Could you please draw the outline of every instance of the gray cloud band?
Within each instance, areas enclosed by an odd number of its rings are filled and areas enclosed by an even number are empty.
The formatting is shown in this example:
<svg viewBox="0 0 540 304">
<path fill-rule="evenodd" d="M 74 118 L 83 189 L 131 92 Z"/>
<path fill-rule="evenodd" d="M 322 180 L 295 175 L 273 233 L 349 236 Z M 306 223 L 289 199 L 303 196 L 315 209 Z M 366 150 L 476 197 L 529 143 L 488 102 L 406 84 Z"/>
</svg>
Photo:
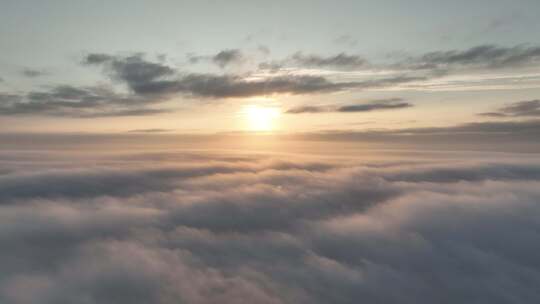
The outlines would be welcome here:
<svg viewBox="0 0 540 304">
<path fill-rule="evenodd" d="M 342 53 L 332 56 L 323 56 L 298 52 L 285 61 L 270 63 L 261 63 L 260 67 L 273 70 L 277 70 L 290 64 L 301 67 L 334 68 L 349 70 L 391 68 L 398 73 L 386 77 L 363 80 L 347 81 L 335 81 L 323 76 L 303 75 L 276 75 L 260 79 L 252 79 L 233 74 L 185 73 L 160 61 L 148 61 L 143 54 L 124 56 L 95 53 L 87 55 L 83 61 L 86 65 L 100 66 L 113 81 L 127 85 L 129 93 L 119 93 L 109 88 L 99 87 L 81 87 L 69 85 L 60 85 L 44 91 L 32 91 L 25 94 L 7 92 L 1 94 L 0 115 L 36 115 L 84 117 L 154 115 L 172 110 L 153 106 L 177 95 L 198 98 L 212 98 L 217 99 L 247 97 L 271 94 L 319 94 L 353 90 L 376 89 L 423 82 L 455 70 L 468 69 L 489 69 L 525 67 L 538 64 L 540 59 L 540 48 L 533 46 L 500 47 L 491 45 L 483 45 L 466 50 L 438 51 L 410 57 L 391 64 L 375 65 L 356 55 Z M 238 48 L 222 51 L 208 58 L 222 68 L 243 62 L 246 57 Z M 495 117 L 520 114 L 509 108 L 497 113 L 485 114 Z M 28 76 L 38 76 L 36 70 L 28 69 Z M 343 108 L 343 112 L 361 110 L 360 108 Z M 308 106 L 310 112 L 321 111 L 312 106 Z"/>
</svg>

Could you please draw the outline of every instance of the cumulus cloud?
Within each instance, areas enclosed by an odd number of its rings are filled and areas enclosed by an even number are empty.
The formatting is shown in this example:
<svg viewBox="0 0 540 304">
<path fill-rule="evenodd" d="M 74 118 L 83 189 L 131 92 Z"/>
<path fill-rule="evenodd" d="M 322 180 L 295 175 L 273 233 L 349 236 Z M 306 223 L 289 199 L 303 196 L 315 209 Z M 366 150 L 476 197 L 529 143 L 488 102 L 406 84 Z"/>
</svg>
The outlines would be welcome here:
<svg viewBox="0 0 540 304">
<path fill-rule="evenodd" d="M 303 106 L 292 108 L 286 111 L 286 113 L 293 114 L 312 113 L 335 112 L 353 113 L 354 112 L 367 112 L 379 110 L 398 109 L 412 107 L 413 105 L 407 102 L 405 102 L 400 98 L 392 98 L 388 99 L 373 100 L 367 103 L 351 104 L 339 106 Z"/>
<path fill-rule="evenodd" d="M 15 304 L 36 303 L 235 303 L 246 301 L 257 303 L 354 303 L 358 300 L 389 303 L 450 302 L 506 303 L 514 301 L 527 302 L 538 298 L 537 287 L 540 282 L 540 263 L 536 257 L 540 191 L 540 159 L 508 154 L 494 162 L 483 156 L 481 162 L 470 161 L 474 154 L 452 154 L 446 158 L 437 153 L 386 158 L 370 161 L 365 157 L 329 158 L 272 155 L 209 154 L 158 153 L 130 155 L 107 154 L 97 155 L 52 153 L 31 158 L 25 153 L 4 151 L 0 156 L 0 206 L 0 240 L 4 247 L 0 254 L 0 301 Z"/>
<path fill-rule="evenodd" d="M 494 117 L 535 117 L 540 116 L 540 100 L 537 99 L 533 100 L 523 101 L 512 103 L 501 108 L 494 112 L 479 113 L 479 115 L 483 116 Z"/>
</svg>

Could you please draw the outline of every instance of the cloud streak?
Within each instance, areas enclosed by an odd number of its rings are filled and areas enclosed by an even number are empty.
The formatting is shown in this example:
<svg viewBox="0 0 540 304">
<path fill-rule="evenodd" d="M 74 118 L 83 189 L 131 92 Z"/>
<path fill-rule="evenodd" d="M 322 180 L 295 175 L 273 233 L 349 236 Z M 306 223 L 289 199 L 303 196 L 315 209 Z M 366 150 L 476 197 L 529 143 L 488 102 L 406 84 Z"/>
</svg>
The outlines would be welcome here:
<svg viewBox="0 0 540 304">
<path fill-rule="evenodd" d="M 18 94 L 4 94 L 0 95 L 0 115 L 39 115 L 65 117 L 73 117 L 86 118 L 116 116 L 141 116 L 150 115 L 167 112 L 166 110 L 147 107 L 144 105 L 150 102 L 147 99 L 140 97 L 119 94 L 106 87 L 78 87 L 66 85 L 61 85 L 50 88 L 48 91 L 32 91 L 22 95 Z"/>
<path fill-rule="evenodd" d="M 535 100 L 531 100 L 516 102 L 505 106 L 501 108 L 494 112 L 479 113 L 479 115 L 483 116 L 499 118 L 514 117 L 536 117 L 540 116 L 540 100 L 536 99 Z"/>
<path fill-rule="evenodd" d="M 120 57 L 103 54 L 91 54 L 86 57 L 85 63 L 104 66 L 106 71 L 115 79 L 125 82 L 135 94 L 145 96 L 164 96 L 170 94 L 184 94 L 196 97 L 211 98 L 222 98 L 249 97 L 270 94 L 315 94 L 336 92 L 353 89 L 364 89 L 384 87 L 417 81 L 425 79 L 425 77 L 401 75 L 384 78 L 362 81 L 334 82 L 322 76 L 304 75 L 280 75 L 262 78 L 244 77 L 232 74 L 186 73 L 181 73 L 161 63 L 149 62 L 141 55 L 135 55 L 128 57 Z M 232 51 L 224 51 L 218 60 L 223 61 L 226 56 L 230 60 L 236 60 L 237 55 L 230 56 Z M 236 50 L 232 54 L 237 54 Z"/>
<path fill-rule="evenodd" d="M 353 104 L 338 106 L 303 106 L 292 108 L 286 111 L 286 113 L 291 114 L 316 113 L 339 112 L 345 113 L 368 112 L 380 110 L 399 109 L 408 108 L 413 106 L 411 103 L 405 102 L 400 98 L 392 98 L 390 99 L 384 99 L 371 101 L 367 103 L 363 103 Z"/>
<path fill-rule="evenodd" d="M 357 55 L 351 55 L 344 53 L 340 53 L 336 55 L 325 57 L 319 55 L 311 54 L 305 54 L 301 52 L 298 52 L 291 56 L 290 61 L 294 64 L 299 65 L 305 67 L 328 68 L 349 69 L 357 69 L 366 67 L 369 64 L 366 60 Z"/>
<path fill-rule="evenodd" d="M 538 65 L 540 62 L 540 47 L 536 46 L 519 45 L 512 47 L 505 47 L 487 44 L 477 46 L 464 50 L 460 50 L 438 51 L 426 53 L 420 56 L 412 58 L 398 65 L 407 66 L 418 69 L 439 69 L 468 68 L 481 68 L 490 69 L 511 68 L 524 67 L 528 65 Z"/>
</svg>

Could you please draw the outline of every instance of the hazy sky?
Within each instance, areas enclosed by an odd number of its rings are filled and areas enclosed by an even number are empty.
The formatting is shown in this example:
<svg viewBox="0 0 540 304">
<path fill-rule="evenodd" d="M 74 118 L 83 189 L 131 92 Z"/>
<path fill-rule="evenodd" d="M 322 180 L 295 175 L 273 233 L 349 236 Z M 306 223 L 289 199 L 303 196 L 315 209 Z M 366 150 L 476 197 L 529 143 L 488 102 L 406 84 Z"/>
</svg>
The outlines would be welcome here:
<svg viewBox="0 0 540 304">
<path fill-rule="evenodd" d="M 540 115 L 540 35 L 540 1 L 391 1 L 221 1 L 0 1 L 0 123 L 2 132 L 89 132 L 164 131 L 184 133 L 208 133 L 238 131 L 310 132 L 326 130 L 358 130 L 438 127 L 459 125 L 472 122 L 498 122 L 531 120 Z"/>
<path fill-rule="evenodd" d="M 540 0 L 223 1 L 92 1 L 0 0 L 0 304 L 334 304 L 383 303 L 387 304 L 456 303 L 493 304 L 540 303 Z"/>
</svg>

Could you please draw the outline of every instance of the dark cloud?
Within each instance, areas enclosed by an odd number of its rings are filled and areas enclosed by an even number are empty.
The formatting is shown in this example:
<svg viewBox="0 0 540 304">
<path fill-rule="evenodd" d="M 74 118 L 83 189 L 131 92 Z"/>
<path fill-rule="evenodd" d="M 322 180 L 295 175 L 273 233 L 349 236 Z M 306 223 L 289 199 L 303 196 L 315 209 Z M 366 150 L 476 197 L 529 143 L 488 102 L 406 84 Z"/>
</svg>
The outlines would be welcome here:
<svg viewBox="0 0 540 304">
<path fill-rule="evenodd" d="M 332 56 L 324 57 L 317 55 L 311 54 L 307 55 L 300 52 L 298 52 L 291 57 L 292 62 L 295 64 L 307 67 L 333 68 L 348 69 L 356 69 L 364 67 L 367 65 L 367 61 L 364 59 L 356 55 L 349 55 L 344 53 L 340 53 L 336 55 Z"/>
<path fill-rule="evenodd" d="M 326 68 L 344 70 L 356 70 L 368 67 L 370 64 L 367 60 L 357 55 L 352 55 L 341 52 L 335 55 L 327 56 L 323 56 L 316 54 L 306 54 L 302 52 L 296 52 L 296 53 L 283 60 L 279 60 L 267 61 L 259 63 L 259 69 L 263 69 L 267 70 L 276 71 L 284 67 L 295 67 L 318 68 L 324 69 Z"/>
<path fill-rule="evenodd" d="M 125 57 L 106 55 L 108 54 L 88 54 L 83 62 L 90 65 L 100 65 L 104 66 L 109 74 L 115 79 L 126 83 L 133 92 L 140 95 L 149 94 L 156 92 L 163 93 L 160 89 L 168 83 L 161 79 L 176 74 L 172 68 L 160 63 L 152 62 L 148 61 L 140 54 Z"/>
<path fill-rule="evenodd" d="M 364 80 L 337 80 L 324 76 L 293 74 L 273 74 L 273 76 L 260 77 L 250 73 L 243 75 L 227 74 L 193 73 L 181 71 L 166 64 L 163 57 L 159 57 L 155 60 L 150 60 L 143 53 L 121 56 L 98 53 L 89 54 L 83 59 L 84 64 L 98 66 L 115 81 L 126 85 L 128 93 L 121 93 L 101 87 L 79 87 L 67 85 L 57 86 L 47 90 L 29 92 L 25 94 L 7 92 L 3 95 L 18 95 L 19 101 L 4 102 L 0 109 L 1 115 L 39 115 L 81 117 L 148 115 L 163 113 L 169 111 L 152 106 L 179 95 L 197 98 L 236 98 L 278 94 L 304 95 L 333 93 L 354 90 L 365 90 L 398 87 L 410 87 L 447 73 L 450 67 L 475 67 L 486 68 L 532 64 L 538 61 L 538 47 L 519 46 L 506 48 L 487 45 L 463 51 L 432 52 L 416 58 L 411 58 L 392 67 L 427 69 L 429 71 L 397 72 L 387 76 L 380 76 Z M 270 69 L 275 72 L 292 62 L 297 65 L 349 69 L 356 69 L 370 64 L 360 57 L 343 53 L 327 57 L 310 54 L 296 53 L 284 62 L 262 62 L 259 68 Z M 332 110 L 343 112 L 358 112 L 379 109 L 401 108 L 408 107 L 408 103 L 381 103 L 376 105 L 351 105 Z M 241 50 L 233 49 L 223 51 L 208 58 L 223 67 L 243 59 Z M 510 112 L 488 113 L 484 115 L 501 117 L 505 115 L 524 116 L 514 108 L 502 109 Z M 326 108 L 322 109 L 311 106 L 299 109 L 291 109 L 290 113 L 330 111 Z"/>
<path fill-rule="evenodd" d="M 377 110 L 396 109 L 412 107 L 412 104 L 405 102 L 399 98 L 393 98 L 395 99 L 380 100 L 365 104 L 360 104 L 340 106 L 337 110 L 339 112 L 365 112 Z"/>
<path fill-rule="evenodd" d="M 495 112 L 480 113 L 481 116 L 496 117 L 504 118 L 505 117 L 536 117 L 540 116 L 540 100 L 536 99 L 537 100 L 532 100 L 516 102 L 500 108 Z"/>
<path fill-rule="evenodd" d="M 58 116 L 86 118 L 124 116 L 140 116 L 153 115 L 168 112 L 170 110 L 153 108 L 152 104 L 160 102 L 166 97 L 163 92 L 156 88 L 159 84 L 161 78 L 174 74 L 174 69 L 159 63 L 149 62 L 140 54 L 123 57 L 113 56 L 105 54 L 89 54 L 84 59 L 85 64 L 102 66 L 113 79 L 126 83 L 133 92 L 126 94 L 119 93 L 106 86 L 83 87 L 68 85 L 58 85 L 42 91 L 31 91 L 23 95 L 18 95 L 18 100 L 3 104 L 0 108 L 0 115 L 35 115 Z M 153 96 L 151 90 L 156 90 L 160 93 Z"/>
<path fill-rule="evenodd" d="M 258 68 L 262 70 L 268 70 L 271 72 L 275 73 L 279 71 L 285 65 L 281 62 L 276 61 L 273 61 L 269 62 L 263 62 L 259 63 Z"/>
<path fill-rule="evenodd" d="M 70 153 L 68 159 L 62 151 L 28 155 L 18 151 L 0 153 L 0 168 L 10 168 L 0 174 L 0 241 L 3 245 L 0 255 L 0 301 L 13 304 L 40 303 L 126 303 L 326 303 L 355 303 L 360 299 L 371 303 L 468 302 L 487 303 L 528 302 L 537 300 L 540 281 L 540 262 L 535 254 L 538 250 L 540 163 L 538 158 L 514 154 L 494 155 L 491 162 L 486 154 L 411 153 L 408 159 L 402 150 L 398 159 L 379 154 L 380 159 L 371 161 L 364 154 L 343 158 L 288 156 L 260 154 L 250 156 L 218 153 L 186 155 L 156 152 L 138 155 Z"/>
<path fill-rule="evenodd" d="M 136 116 L 156 114 L 165 112 L 166 110 L 148 108 L 144 105 L 152 101 L 137 96 L 121 95 L 105 87 L 78 87 L 66 85 L 52 87 L 52 88 L 46 91 L 31 91 L 24 95 L 4 94 L 0 96 L 0 115 L 35 115 L 58 116 L 87 118 L 94 117 L 121 116 Z"/>
<path fill-rule="evenodd" d="M 127 85 L 129 93 L 118 93 L 110 88 L 102 86 L 88 87 L 80 87 L 68 85 L 59 85 L 43 91 L 32 91 L 25 94 L 4 93 L 0 111 L 0 115 L 39 115 L 77 117 L 139 116 L 163 113 L 170 110 L 154 108 L 153 105 L 167 100 L 179 94 L 199 98 L 233 98 L 277 94 L 317 94 L 337 92 L 356 89 L 369 89 L 395 86 L 425 80 L 425 76 L 400 75 L 384 78 L 377 78 L 368 80 L 343 82 L 333 81 L 321 76 L 303 75 L 279 75 L 262 78 L 250 78 L 251 75 L 182 73 L 160 61 L 150 61 L 142 54 L 119 56 L 97 53 L 91 53 L 84 58 L 83 63 L 102 67 L 105 73 L 114 80 Z M 297 54 L 296 59 L 320 65 L 332 65 L 361 64 L 360 58 L 342 54 L 326 58 Z M 226 50 L 216 55 L 213 59 L 224 67 L 242 56 L 239 50 Z M 364 106 L 360 108 L 343 108 L 338 111 L 366 111 L 368 106 L 374 109 L 405 107 L 405 105 L 390 104 L 382 105 Z"/>
<path fill-rule="evenodd" d="M 108 55 L 109 54 L 95 53 L 90 53 L 92 54 L 88 54 L 84 60 L 85 63 L 88 64 L 100 64 L 105 63 L 111 61 L 115 59 L 114 56 Z"/>
<path fill-rule="evenodd" d="M 286 113 L 291 114 L 313 113 L 333 112 L 337 109 L 331 107 L 325 106 L 298 106 L 300 107 L 295 107 L 287 110 Z"/>
<path fill-rule="evenodd" d="M 402 65 L 420 69 L 431 69 L 440 68 L 447 69 L 467 67 L 476 68 L 503 68 L 522 67 L 530 65 L 535 65 L 540 63 L 540 47 L 534 46 L 519 45 L 512 47 L 504 47 L 492 45 L 481 45 L 465 50 L 461 50 L 439 51 L 427 53 L 421 56 L 411 59 Z"/>
<path fill-rule="evenodd" d="M 277 76 L 261 80 L 246 80 L 238 76 L 227 75 L 219 76 L 208 74 L 189 74 L 172 84 L 175 91 L 202 97 L 226 98 L 233 97 L 246 97 L 270 94 L 308 94 L 334 92 L 343 90 L 354 87 L 357 84 L 351 83 L 340 83 L 332 82 L 323 77 L 315 76 Z"/>
<path fill-rule="evenodd" d="M 244 57 L 241 51 L 237 49 L 228 49 L 230 50 L 225 50 L 221 51 L 212 57 L 212 61 L 220 67 L 220 68 L 224 68 L 232 64 L 236 64 L 241 63 L 244 59 Z"/>
<path fill-rule="evenodd" d="M 20 101 L 22 98 L 21 96 L 17 94 L 1 93 L 0 94 L 0 107 L 12 104 Z"/>
<path fill-rule="evenodd" d="M 367 112 L 379 110 L 398 109 L 412 107 L 413 105 L 407 102 L 405 102 L 400 98 L 391 98 L 389 99 L 374 100 L 367 103 L 352 104 L 339 106 L 302 106 L 294 108 L 293 107 L 285 112 L 291 114 L 312 113 L 335 112 L 343 112 L 347 113 L 356 112 Z"/>
<path fill-rule="evenodd" d="M 392 86 L 414 82 L 427 79 L 424 77 L 402 75 L 393 77 L 374 79 L 365 81 L 349 82 L 333 82 L 322 76 L 299 75 L 275 76 L 259 80 L 247 80 L 238 76 L 228 75 L 196 74 L 189 74 L 175 82 L 171 82 L 157 87 L 161 90 L 168 91 L 174 91 L 201 97 L 228 98 L 231 97 L 246 97 L 273 94 L 315 94 L 336 92 L 355 89 L 365 89 L 378 88 Z"/>
<path fill-rule="evenodd" d="M 372 63 L 358 55 L 342 53 L 331 56 L 324 56 L 316 54 L 307 54 L 298 52 L 282 60 L 265 61 L 259 64 L 260 69 L 275 71 L 287 67 L 309 67 L 348 70 L 359 70 L 368 68 L 376 70 L 392 70 L 396 73 L 411 73 L 411 70 L 417 70 L 410 76 L 431 78 L 466 70 L 479 69 L 524 68 L 540 64 L 540 46 L 518 45 L 511 47 L 505 47 L 493 45 L 480 45 L 464 50 L 446 50 L 430 52 L 416 56 L 411 56 L 404 58 L 397 58 L 393 62 L 383 63 Z M 343 38 L 345 44 L 347 39 Z"/>
<path fill-rule="evenodd" d="M 180 75 L 175 78 L 162 79 L 175 73 L 173 69 L 159 63 L 148 62 L 140 54 L 129 57 L 117 57 L 100 54 L 89 54 L 84 62 L 91 64 L 104 64 L 115 79 L 124 81 L 135 94 L 161 96 L 169 94 L 179 93 L 202 97 L 224 98 L 235 97 L 245 97 L 269 94 L 308 94 L 340 91 L 358 86 L 372 86 L 367 83 L 336 83 L 319 76 L 278 76 L 260 80 L 248 80 L 239 76 L 226 74 L 222 75 L 189 73 Z M 375 82 L 371 85 L 383 85 Z M 390 82 L 395 81 L 390 78 Z"/>
</svg>

